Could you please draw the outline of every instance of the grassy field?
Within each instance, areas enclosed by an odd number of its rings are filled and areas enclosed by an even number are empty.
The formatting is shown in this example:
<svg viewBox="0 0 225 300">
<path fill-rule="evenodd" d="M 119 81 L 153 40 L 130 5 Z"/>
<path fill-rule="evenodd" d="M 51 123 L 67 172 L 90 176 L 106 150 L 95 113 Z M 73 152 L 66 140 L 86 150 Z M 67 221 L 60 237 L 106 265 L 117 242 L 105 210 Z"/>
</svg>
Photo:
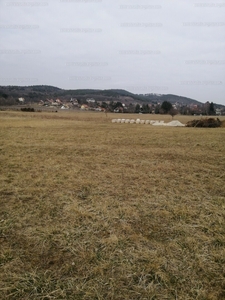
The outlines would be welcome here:
<svg viewBox="0 0 225 300">
<path fill-rule="evenodd" d="M 110 119 L 115 118 L 115 114 L 70 112 L 46 113 L 2 112 L 0 114 L 0 299 L 30 299 L 34 300 L 61 299 L 83 299 L 87 300 L 120 299 L 178 299 L 219 300 L 225 299 L 225 128 L 206 129 L 200 128 L 175 128 L 136 124 L 112 124 Z M 159 116 L 139 115 L 140 119 L 159 119 Z M 174 118 L 184 123 L 193 118 L 176 116 Z M 166 121 L 171 121 L 171 116 L 160 116 Z"/>
</svg>

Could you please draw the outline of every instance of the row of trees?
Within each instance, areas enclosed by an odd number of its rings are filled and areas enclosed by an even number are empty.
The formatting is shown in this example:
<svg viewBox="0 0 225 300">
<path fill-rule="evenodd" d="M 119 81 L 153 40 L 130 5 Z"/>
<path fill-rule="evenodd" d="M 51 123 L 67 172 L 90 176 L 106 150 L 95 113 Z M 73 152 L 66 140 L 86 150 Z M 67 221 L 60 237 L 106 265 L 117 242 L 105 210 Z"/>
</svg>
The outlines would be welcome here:
<svg viewBox="0 0 225 300">
<path fill-rule="evenodd" d="M 137 105 L 129 104 L 128 106 L 124 107 L 124 105 L 120 102 L 112 102 L 108 104 L 104 102 L 100 106 L 110 111 L 114 112 L 112 111 L 127 113 L 140 113 L 147 114 L 151 113 L 158 114 L 170 114 L 172 117 L 179 113 L 179 114 L 188 115 L 200 114 L 205 115 L 215 115 L 216 113 L 215 109 L 214 104 L 213 102 L 209 103 L 208 102 L 204 105 L 201 107 L 195 109 L 187 106 L 181 106 L 178 108 L 174 108 L 172 104 L 168 101 L 165 101 L 161 104 L 157 104 L 153 105 L 143 104 L 144 105 L 136 104 Z"/>
</svg>

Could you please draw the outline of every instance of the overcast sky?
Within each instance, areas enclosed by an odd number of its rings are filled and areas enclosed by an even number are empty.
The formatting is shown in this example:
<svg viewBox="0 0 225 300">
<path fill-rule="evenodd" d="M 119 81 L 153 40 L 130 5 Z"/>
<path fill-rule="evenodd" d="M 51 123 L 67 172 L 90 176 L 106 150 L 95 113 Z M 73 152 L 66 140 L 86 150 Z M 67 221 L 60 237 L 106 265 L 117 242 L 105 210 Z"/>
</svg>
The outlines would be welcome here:
<svg viewBox="0 0 225 300">
<path fill-rule="evenodd" d="M 208 101 L 225 105 L 225 0 L 119 0 L 0 0 L 0 85 L 51 85 L 67 89 L 111 89 L 120 88 L 136 93 L 146 93 L 173 94 L 189 97 L 202 102 Z"/>
</svg>

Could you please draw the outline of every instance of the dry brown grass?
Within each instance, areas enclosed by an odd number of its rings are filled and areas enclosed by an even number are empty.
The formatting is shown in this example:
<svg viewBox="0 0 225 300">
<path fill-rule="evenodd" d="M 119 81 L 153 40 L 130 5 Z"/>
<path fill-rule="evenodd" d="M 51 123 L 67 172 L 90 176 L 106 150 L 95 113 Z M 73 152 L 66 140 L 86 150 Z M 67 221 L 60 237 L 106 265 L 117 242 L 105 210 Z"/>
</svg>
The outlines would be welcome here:
<svg viewBox="0 0 225 300">
<path fill-rule="evenodd" d="M 110 119 L 116 116 L 97 113 L 40 113 L 0 112 L 0 251 L 0 299 L 91 299 L 183 299 L 214 300 L 225 299 L 225 128 L 206 129 L 190 128 L 171 128 L 137 124 L 112 124 Z M 184 122 L 191 118 L 176 116 L 179 121 Z M 159 116 L 142 116 L 141 118 L 159 119 Z"/>
</svg>

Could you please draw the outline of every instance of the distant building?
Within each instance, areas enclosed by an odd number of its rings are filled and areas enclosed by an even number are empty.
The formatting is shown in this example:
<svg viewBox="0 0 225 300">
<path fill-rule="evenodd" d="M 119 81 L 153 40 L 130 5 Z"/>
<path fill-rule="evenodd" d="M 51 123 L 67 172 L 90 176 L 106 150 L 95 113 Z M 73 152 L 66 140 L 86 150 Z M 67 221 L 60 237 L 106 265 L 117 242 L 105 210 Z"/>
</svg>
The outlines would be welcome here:
<svg viewBox="0 0 225 300">
<path fill-rule="evenodd" d="M 81 110 L 88 110 L 89 108 L 89 106 L 85 104 L 84 104 L 82 105 L 81 106 Z"/>
<path fill-rule="evenodd" d="M 95 103 L 96 102 L 94 98 L 88 98 L 85 100 L 89 103 Z"/>
<path fill-rule="evenodd" d="M 20 103 L 24 103 L 25 101 L 25 99 L 21 97 L 19 97 L 18 100 Z"/>
<path fill-rule="evenodd" d="M 216 115 L 221 115 L 222 114 L 221 109 L 217 108 L 216 107 L 215 113 L 216 111 Z"/>
</svg>

